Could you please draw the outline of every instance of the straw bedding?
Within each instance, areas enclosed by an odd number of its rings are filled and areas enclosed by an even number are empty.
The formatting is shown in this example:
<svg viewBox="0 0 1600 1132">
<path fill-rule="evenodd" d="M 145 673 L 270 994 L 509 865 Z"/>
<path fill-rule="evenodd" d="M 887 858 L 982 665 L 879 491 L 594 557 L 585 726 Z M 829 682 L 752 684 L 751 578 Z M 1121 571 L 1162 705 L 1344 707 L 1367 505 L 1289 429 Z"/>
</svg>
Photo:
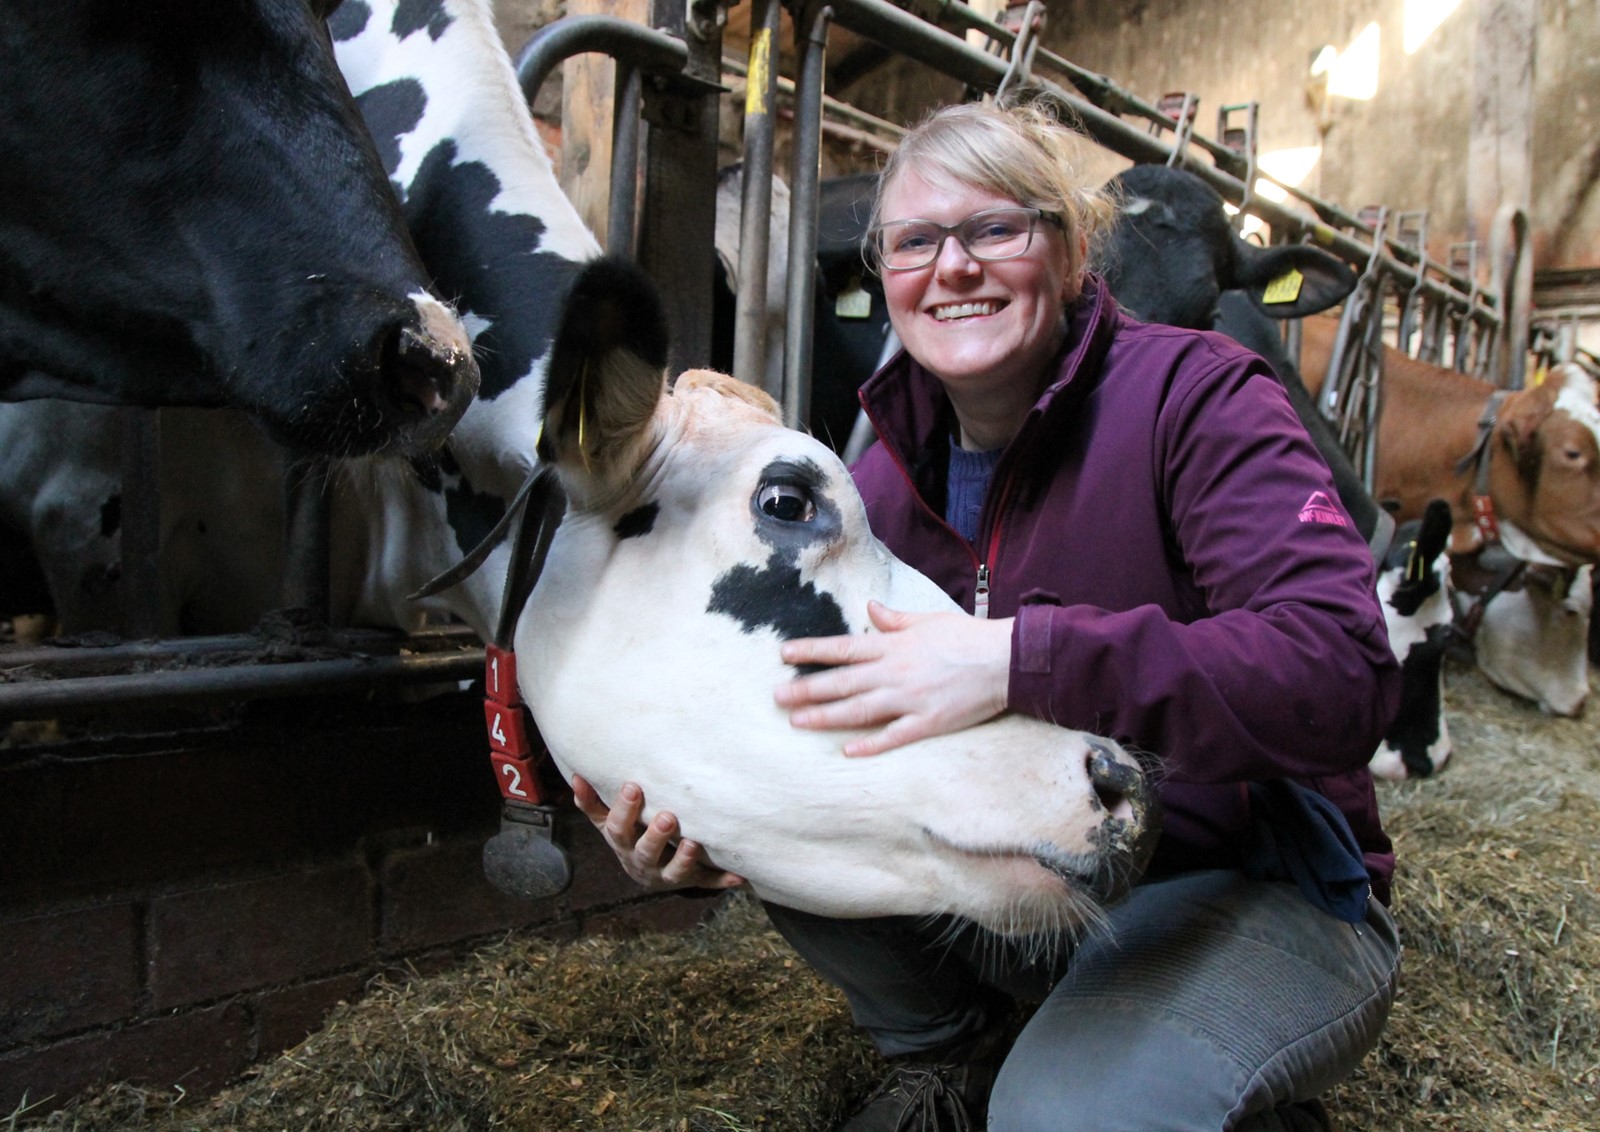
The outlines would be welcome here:
<svg viewBox="0 0 1600 1132">
<path fill-rule="evenodd" d="M 875 1081 L 882 1066 L 851 1028 L 841 996 L 815 978 L 771 930 L 753 902 L 733 898 L 706 924 L 689 933 L 555 943 L 518 937 L 494 943 L 437 976 L 379 980 L 361 999 L 339 1007 L 322 1030 L 213 1098 L 183 1097 L 121 1085 L 107 1088 L 45 1118 L 0 1117 L 0 1129 L 107 1129 L 429 1129 L 614 1130 L 618 1132 L 808 1132 L 831 1128 Z M 1473 669 L 1455 664 L 1446 673 L 1455 759 L 1437 779 L 1379 789 L 1401 862 L 1395 906 L 1407 948 L 1401 991 L 1387 1033 L 1355 1078 L 1335 1091 L 1329 1107 L 1345 1129 L 1472 1132 L 1593 1128 L 1600 1073 L 1600 852 L 1600 710 L 1576 721 L 1553 719 L 1488 685 Z"/>
</svg>

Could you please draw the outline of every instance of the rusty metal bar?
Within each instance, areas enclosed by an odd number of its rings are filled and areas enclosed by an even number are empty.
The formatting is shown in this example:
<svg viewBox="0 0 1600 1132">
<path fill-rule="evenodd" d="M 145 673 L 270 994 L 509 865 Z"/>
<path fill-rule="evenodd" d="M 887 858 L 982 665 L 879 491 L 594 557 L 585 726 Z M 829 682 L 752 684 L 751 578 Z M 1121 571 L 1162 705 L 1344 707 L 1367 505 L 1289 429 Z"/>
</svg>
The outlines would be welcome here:
<svg viewBox="0 0 1600 1132">
<path fill-rule="evenodd" d="M 0 684 L 0 722 L 42 718 L 62 718 L 108 710 L 200 705 L 213 702 L 328 693 L 384 685 L 404 685 L 468 680 L 482 675 L 485 651 L 478 647 L 453 652 L 402 656 L 369 656 L 338 659 L 184 669 L 119 675 L 90 676 Z"/>
</svg>

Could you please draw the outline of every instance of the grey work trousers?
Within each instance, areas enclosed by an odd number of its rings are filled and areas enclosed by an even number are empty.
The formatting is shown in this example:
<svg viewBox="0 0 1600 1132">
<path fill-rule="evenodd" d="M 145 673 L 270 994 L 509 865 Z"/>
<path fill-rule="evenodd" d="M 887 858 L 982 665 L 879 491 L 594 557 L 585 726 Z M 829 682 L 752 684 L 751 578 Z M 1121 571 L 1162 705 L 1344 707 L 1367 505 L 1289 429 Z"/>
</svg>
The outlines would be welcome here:
<svg viewBox="0 0 1600 1132">
<path fill-rule="evenodd" d="M 1074 948 L 1047 956 L 948 919 L 904 917 L 835 921 L 768 904 L 773 924 L 811 965 L 845 992 L 856 1020 L 886 1056 L 914 1054 L 974 1036 L 988 1026 L 1000 994 L 1042 1001 L 1006 1057 L 990 1099 L 990 1132 L 1209 1132 L 1279 1127 L 1273 1110 L 1316 1097 L 1348 1075 L 1377 1041 L 1393 1001 L 1401 951 L 1393 918 L 1374 898 L 1365 924 L 1343 923 L 1309 904 L 1292 884 L 1256 881 L 1235 872 L 1215 869 L 1141 884 Z"/>
</svg>

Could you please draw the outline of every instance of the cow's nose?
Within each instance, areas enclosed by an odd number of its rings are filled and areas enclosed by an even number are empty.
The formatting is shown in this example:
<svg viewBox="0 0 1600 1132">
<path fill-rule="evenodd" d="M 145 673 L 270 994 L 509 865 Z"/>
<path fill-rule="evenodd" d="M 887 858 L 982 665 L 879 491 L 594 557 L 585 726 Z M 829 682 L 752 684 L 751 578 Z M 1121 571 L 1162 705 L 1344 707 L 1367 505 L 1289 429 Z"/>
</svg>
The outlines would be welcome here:
<svg viewBox="0 0 1600 1132">
<path fill-rule="evenodd" d="M 1086 770 L 1097 800 L 1110 817 L 1129 822 L 1137 821 L 1140 800 L 1144 792 L 1143 777 L 1138 769 L 1116 758 L 1110 749 L 1099 743 L 1089 742 L 1086 758 Z"/>
</svg>

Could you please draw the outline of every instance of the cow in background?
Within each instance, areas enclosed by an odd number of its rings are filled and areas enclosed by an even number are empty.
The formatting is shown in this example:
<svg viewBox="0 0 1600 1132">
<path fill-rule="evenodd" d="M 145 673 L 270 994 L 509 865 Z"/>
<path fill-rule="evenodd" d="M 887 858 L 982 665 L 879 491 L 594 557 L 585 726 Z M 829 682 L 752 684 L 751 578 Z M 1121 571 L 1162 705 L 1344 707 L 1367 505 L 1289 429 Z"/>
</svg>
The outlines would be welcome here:
<svg viewBox="0 0 1600 1132">
<path fill-rule="evenodd" d="M 1588 636 L 1593 606 L 1593 566 L 1573 568 L 1530 566 L 1523 570 L 1517 586 L 1504 588 L 1483 604 L 1474 639 L 1477 664 L 1492 684 L 1533 701 L 1547 714 L 1575 717 L 1583 712 L 1589 690 Z M 1471 595 L 1462 594 L 1458 601 L 1470 611 Z"/>
<path fill-rule="evenodd" d="M 436 447 L 466 408 L 479 381 L 465 330 L 453 312 L 434 297 L 380 163 L 333 60 L 321 16 L 328 0 L 237 0 L 222 6 L 192 2 L 117 5 L 93 0 L 12 0 L 0 9 L 0 338 L 0 401 L 58 398 L 111 404 L 234 406 L 253 414 L 283 444 L 336 456 L 392 449 L 410 455 Z"/>
<path fill-rule="evenodd" d="M 494 527 L 533 469 L 544 371 L 560 303 L 582 263 L 600 252 L 596 242 L 562 192 L 497 34 L 488 0 L 348 0 L 328 21 L 338 61 L 393 184 L 384 189 L 401 213 L 438 287 L 456 300 L 479 354 L 483 381 L 445 447 L 432 459 L 409 462 L 368 459 L 335 460 L 328 487 L 332 513 L 331 614 L 335 623 L 409 628 L 428 610 L 458 617 L 487 639 L 492 633 L 510 548 L 499 546 L 473 577 L 423 604 L 408 596 L 463 557 Z M 258 433 L 214 410 L 167 411 L 163 430 L 162 633 L 246 630 L 278 603 L 283 551 L 280 488 L 283 453 Z M 67 631 L 76 632 L 115 624 L 118 547 L 115 513 L 121 478 L 113 422 L 95 407 L 42 402 L 0 406 L 0 506 L 23 507 Z M 12 471 L 25 453 L 29 460 L 25 477 Z M 55 413 L 45 427 L 37 414 Z"/>
<path fill-rule="evenodd" d="M 1395 780 L 1432 775 L 1443 767 L 1453 751 L 1443 707 L 1443 663 L 1454 636 L 1448 545 L 1452 517 L 1447 501 L 1432 500 L 1422 518 L 1401 523 L 1382 564 L 1376 584 L 1390 643 L 1403 668 L 1402 704 L 1396 719 L 1369 765 L 1376 776 Z"/>
<path fill-rule="evenodd" d="M 1414 517 L 1430 497 L 1448 498 L 1454 515 L 1451 545 L 1458 587 L 1482 594 L 1505 571 L 1504 556 L 1563 574 L 1600 562 L 1600 410 L 1595 379 L 1578 364 L 1558 365 L 1532 387 L 1502 393 L 1485 381 L 1415 359 L 1385 346 L 1382 409 L 1378 434 L 1376 494 L 1402 518 Z M 1521 609 L 1497 614 L 1489 628 L 1488 653 L 1496 658 L 1485 672 L 1496 684 L 1545 705 L 1581 705 L 1588 674 L 1578 675 L 1600 648 L 1592 627 L 1593 597 L 1553 601 L 1507 588 L 1486 601 L 1486 611 L 1501 603 Z M 1337 329 L 1333 319 L 1307 318 L 1302 333 L 1302 360 L 1308 385 L 1321 389 Z M 1509 652 L 1493 640 L 1503 632 L 1519 644 Z M 1491 398 L 1498 398 L 1493 416 L 1484 424 Z M 1536 624 L 1550 631 L 1547 640 L 1534 635 Z M 1480 648 L 1487 616 L 1477 629 Z"/>
<path fill-rule="evenodd" d="M 1232 229 L 1221 196 L 1195 175 L 1165 166 L 1135 165 L 1110 183 L 1122 211 L 1103 255 L 1107 280 L 1120 304 L 1141 319 L 1198 329 L 1217 328 L 1263 356 L 1276 372 L 1293 407 L 1330 466 L 1340 498 L 1379 561 L 1378 586 L 1391 644 L 1403 668 L 1402 709 L 1371 763 L 1374 774 L 1394 778 L 1426 776 L 1444 764 L 1451 752 L 1441 696 L 1442 665 L 1451 614 L 1448 560 L 1442 553 L 1449 526 L 1449 505 L 1436 506 L 1401 538 L 1391 538 L 1395 522 L 1368 492 L 1282 344 L 1275 321 L 1315 313 L 1342 300 L 1355 287 L 1355 274 L 1335 256 L 1308 245 L 1254 246 Z M 1276 285 L 1287 276 L 1293 281 L 1286 287 Z"/>
<path fill-rule="evenodd" d="M 1278 321 L 1303 318 L 1338 304 L 1354 290 L 1357 277 L 1341 259 L 1308 244 L 1257 246 L 1237 235 L 1219 194 L 1195 174 L 1162 165 L 1135 165 L 1117 175 L 1107 186 L 1119 208 L 1119 220 L 1107 237 L 1101 258 L 1107 282 L 1120 305 L 1140 320 L 1196 329 L 1218 329 L 1264 357 L 1278 375 L 1296 413 L 1331 470 L 1340 500 L 1379 560 L 1385 553 L 1395 525 L 1371 496 L 1329 424 L 1318 411 L 1277 331 Z"/>
</svg>

